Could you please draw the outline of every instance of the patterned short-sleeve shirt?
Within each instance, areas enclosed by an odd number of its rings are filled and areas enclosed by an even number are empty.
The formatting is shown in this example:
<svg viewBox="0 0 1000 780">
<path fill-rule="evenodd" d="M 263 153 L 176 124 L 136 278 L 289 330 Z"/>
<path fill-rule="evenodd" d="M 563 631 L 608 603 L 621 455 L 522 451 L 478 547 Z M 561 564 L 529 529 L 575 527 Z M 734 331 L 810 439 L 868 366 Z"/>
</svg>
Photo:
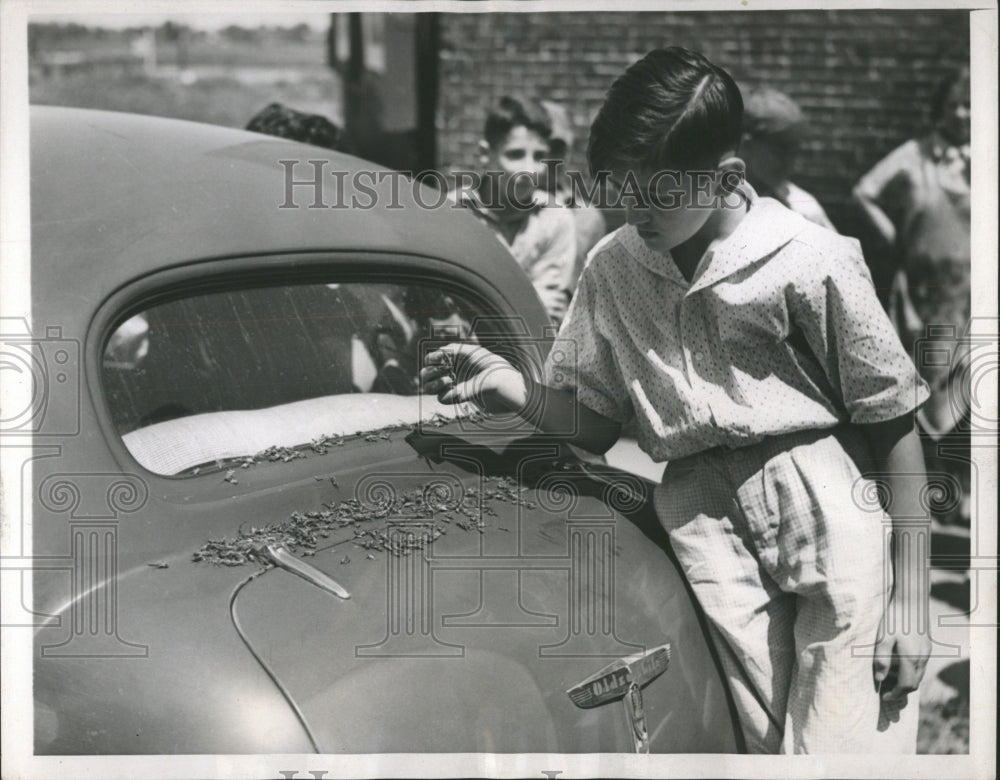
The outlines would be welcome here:
<svg viewBox="0 0 1000 780">
<path fill-rule="evenodd" d="M 740 447 L 770 436 L 800 430 L 829 428 L 846 421 L 869 423 L 889 420 L 915 410 L 929 395 L 880 304 L 857 242 L 815 225 L 770 198 L 756 198 L 751 191 L 749 211 L 730 236 L 703 257 L 689 283 L 668 255 L 651 250 L 628 224 L 608 236 L 593 249 L 545 369 L 550 387 L 575 388 L 580 403 L 618 422 L 636 417 L 640 446 L 655 460 L 675 459 L 717 446 Z"/>
</svg>

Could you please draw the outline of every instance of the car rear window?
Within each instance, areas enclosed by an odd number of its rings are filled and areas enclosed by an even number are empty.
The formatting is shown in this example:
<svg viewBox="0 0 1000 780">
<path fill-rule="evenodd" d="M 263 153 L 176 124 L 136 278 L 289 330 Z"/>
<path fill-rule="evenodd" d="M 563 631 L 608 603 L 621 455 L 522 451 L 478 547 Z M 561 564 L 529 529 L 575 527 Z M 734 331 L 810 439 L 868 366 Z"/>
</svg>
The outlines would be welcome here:
<svg viewBox="0 0 1000 780">
<path fill-rule="evenodd" d="M 111 333 L 103 353 L 102 369 L 104 390 L 115 428 L 139 463 L 158 473 L 180 474 L 202 465 L 251 455 L 269 447 L 299 447 L 323 437 L 348 435 L 395 425 L 408 425 L 435 415 L 452 416 L 469 410 L 439 404 L 433 397 L 420 396 L 417 378 L 422 340 L 433 339 L 477 341 L 479 337 L 479 310 L 462 296 L 432 284 L 352 283 L 260 287 L 198 294 L 154 305 L 128 318 Z"/>
</svg>

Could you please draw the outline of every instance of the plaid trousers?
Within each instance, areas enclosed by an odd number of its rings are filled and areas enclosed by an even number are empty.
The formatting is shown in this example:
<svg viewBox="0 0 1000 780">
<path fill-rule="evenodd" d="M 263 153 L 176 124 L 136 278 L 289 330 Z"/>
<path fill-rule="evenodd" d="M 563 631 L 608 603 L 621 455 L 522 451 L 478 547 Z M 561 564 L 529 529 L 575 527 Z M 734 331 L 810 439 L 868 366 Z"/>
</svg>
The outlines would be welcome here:
<svg viewBox="0 0 1000 780">
<path fill-rule="evenodd" d="M 856 500 L 861 477 L 857 464 L 869 457 L 860 431 L 846 426 L 834 430 L 794 432 L 739 449 L 717 448 L 669 463 L 655 495 L 657 514 L 669 534 L 673 548 L 705 614 L 734 698 L 748 750 L 754 753 L 915 753 L 918 709 L 916 698 L 895 707 L 882 703 L 873 682 L 872 652 L 893 578 L 885 541 L 892 525 L 888 516 Z"/>
</svg>

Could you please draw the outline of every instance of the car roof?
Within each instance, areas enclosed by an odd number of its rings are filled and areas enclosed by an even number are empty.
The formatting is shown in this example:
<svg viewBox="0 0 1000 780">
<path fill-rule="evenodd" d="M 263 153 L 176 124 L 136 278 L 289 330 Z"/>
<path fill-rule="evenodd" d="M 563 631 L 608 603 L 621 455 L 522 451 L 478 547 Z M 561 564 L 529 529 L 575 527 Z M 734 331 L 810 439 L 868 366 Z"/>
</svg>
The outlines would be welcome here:
<svg viewBox="0 0 1000 780">
<path fill-rule="evenodd" d="M 68 303 L 58 291 L 71 287 L 72 300 L 99 303 L 107 294 L 133 279 L 166 267 L 206 259 L 252 255 L 331 250 L 417 254 L 444 259 L 487 278 L 513 301 L 540 308 L 521 269 L 486 227 L 450 203 L 438 208 L 424 208 L 414 199 L 408 179 L 398 180 L 394 196 L 389 177 L 372 188 L 380 193 L 376 203 L 366 208 L 372 198 L 352 184 L 361 171 L 364 185 L 388 170 L 346 154 L 246 131 L 179 120 L 95 110 L 36 106 L 31 113 L 32 285 L 36 304 L 54 297 Z M 361 207 L 309 208 L 315 199 L 313 187 L 296 186 L 292 200 L 299 207 L 281 208 L 286 202 L 285 168 L 279 160 L 298 160 L 293 170 L 297 180 L 312 178 L 311 160 L 324 160 L 323 202 L 345 206 L 356 196 Z M 432 205 L 443 198 L 439 191 L 423 187 L 422 202 Z M 339 193 L 333 171 L 344 178 L 343 191 Z"/>
</svg>

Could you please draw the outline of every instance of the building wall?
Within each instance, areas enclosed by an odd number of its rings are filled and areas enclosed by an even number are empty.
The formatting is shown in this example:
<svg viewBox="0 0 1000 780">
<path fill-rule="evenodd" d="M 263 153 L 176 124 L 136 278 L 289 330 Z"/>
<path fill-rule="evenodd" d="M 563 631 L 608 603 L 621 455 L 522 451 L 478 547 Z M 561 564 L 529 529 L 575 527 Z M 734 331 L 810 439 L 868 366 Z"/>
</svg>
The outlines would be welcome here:
<svg viewBox="0 0 1000 780">
<path fill-rule="evenodd" d="M 476 147 L 487 107 L 502 94 L 517 93 L 564 102 L 573 117 L 577 140 L 572 162 L 586 172 L 584 154 L 588 127 L 609 85 L 626 67 L 654 47 L 675 44 L 699 50 L 730 71 L 742 87 L 768 83 L 798 100 L 811 123 L 799 160 L 796 181 L 819 199 L 842 232 L 858 236 L 860 229 L 849 195 L 856 179 L 895 146 L 927 127 L 927 101 L 945 65 L 969 62 L 969 17 L 966 11 L 809 10 L 805 11 L 687 12 L 598 12 L 507 14 L 442 14 L 439 109 L 437 119 L 439 168 L 448 169 L 476 166 Z"/>
</svg>

